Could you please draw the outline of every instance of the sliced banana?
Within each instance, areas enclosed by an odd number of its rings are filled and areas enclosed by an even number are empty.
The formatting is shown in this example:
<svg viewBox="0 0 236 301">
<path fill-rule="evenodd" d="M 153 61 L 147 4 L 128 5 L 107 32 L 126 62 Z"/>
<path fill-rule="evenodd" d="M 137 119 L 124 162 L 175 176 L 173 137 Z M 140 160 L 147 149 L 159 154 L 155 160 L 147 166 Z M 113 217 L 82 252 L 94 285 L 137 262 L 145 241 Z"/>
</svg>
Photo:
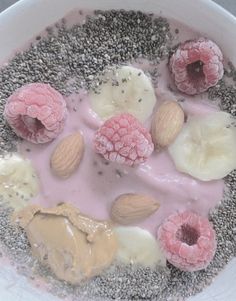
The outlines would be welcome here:
<svg viewBox="0 0 236 301">
<path fill-rule="evenodd" d="M 115 228 L 114 231 L 116 233 L 118 241 L 118 245 L 117 260 L 123 263 L 128 264 L 137 264 L 141 265 L 145 267 L 154 267 L 157 265 L 162 266 L 166 266 L 166 260 L 162 252 L 156 239 L 147 231 L 138 227 L 125 227 L 121 226 Z"/>
<path fill-rule="evenodd" d="M 96 112 L 101 119 L 105 120 L 119 113 L 130 113 L 142 122 L 144 122 L 152 113 L 156 100 L 155 93 L 150 79 L 146 76 L 142 70 L 129 66 L 121 66 L 123 67 L 109 69 L 101 79 L 102 82 L 99 93 L 91 92 L 90 96 L 92 109 Z"/>
<path fill-rule="evenodd" d="M 19 209 L 25 206 L 30 199 L 37 194 L 38 190 L 38 179 L 35 171 L 32 166 L 30 161 L 22 158 L 22 157 L 15 153 L 13 154 L 9 154 L 5 156 L 0 158 L 0 203 L 4 203 L 9 206 L 13 207 L 15 209 Z"/>
<path fill-rule="evenodd" d="M 230 114 L 223 112 L 214 112 L 209 115 L 198 117 L 191 117 L 174 142 L 169 148 L 169 152 L 176 166 L 177 170 L 188 174 L 200 180 L 206 181 L 223 178 L 236 168 L 236 135 L 235 120 Z"/>
</svg>

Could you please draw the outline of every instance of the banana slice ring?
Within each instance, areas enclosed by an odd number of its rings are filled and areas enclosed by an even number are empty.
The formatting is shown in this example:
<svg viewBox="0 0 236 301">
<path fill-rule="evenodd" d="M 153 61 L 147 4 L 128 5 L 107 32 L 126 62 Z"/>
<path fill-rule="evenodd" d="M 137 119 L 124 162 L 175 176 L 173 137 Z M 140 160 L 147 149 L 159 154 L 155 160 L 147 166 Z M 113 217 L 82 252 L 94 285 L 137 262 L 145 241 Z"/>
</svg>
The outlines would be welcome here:
<svg viewBox="0 0 236 301">
<path fill-rule="evenodd" d="M 25 206 L 30 199 L 37 194 L 39 188 L 38 185 L 38 179 L 35 171 L 32 166 L 30 161 L 23 158 L 19 155 L 15 153 L 13 153 L 0 158 L 0 200 L 8 206 L 12 207 L 15 209 L 19 209 Z"/>
<path fill-rule="evenodd" d="M 236 134 L 235 121 L 230 114 L 223 112 L 216 112 L 206 116 L 196 117 L 192 117 L 183 128 L 182 130 L 173 143 L 169 148 L 169 152 L 175 164 L 178 171 L 184 172 L 198 179 L 205 181 L 220 179 L 227 175 L 236 168 Z"/>
<path fill-rule="evenodd" d="M 156 100 L 155 93 L 151 81 L 142 70 L 129 66 L 124 66 L 112 69 L 107 71 L 101 80 L 103 82 L 98 93 L 91 92 L 90 96 L 92 109 L 96 112 L 101 119 L 106 120 L 117 114 L 124 113 L 129 113 L 136 117 L 139 121 L 144 122 L 152 113 Z"/>
<path fill-rule="evenodd" d="M 118 240 L 118 245 L 117 260 L 126 264 L 137 264 L 146 267 L 154 267 L 157 265 L 162 266 L 166 266 L 166 259 L 161 250 L 158 241 L 147 231 L 138 227 L 128 227 L 120 226 L 113 229 L 116 235 Z"/>
</svg>

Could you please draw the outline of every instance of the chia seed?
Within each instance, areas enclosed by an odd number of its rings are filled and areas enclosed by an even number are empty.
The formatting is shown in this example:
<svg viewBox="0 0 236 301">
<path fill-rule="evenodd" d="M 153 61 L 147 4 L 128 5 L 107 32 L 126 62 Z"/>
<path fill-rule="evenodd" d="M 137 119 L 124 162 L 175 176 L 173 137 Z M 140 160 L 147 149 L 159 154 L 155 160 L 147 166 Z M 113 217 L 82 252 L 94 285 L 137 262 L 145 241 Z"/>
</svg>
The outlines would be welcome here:
<svg viewBox="0 0 236 301">
<path fill-rule="evenodd" d="M 29 82 L 42 82 L 49 83 L 63 94 L 68 95 L 73 92 L 77 92 L 80 88 L 95 89 L 98 85 L 98 74 L 102 72 L 106 67 L 119 64 L 142 57 L 153 60 L 157 57 L 164 58 L 168 56 L 171 37 L 168 23 L 166 19 L 159 17 L 158 18 L 140 12 L 128 11 L 113 11 L 95 11 L 95 16 L 89 16 L 84 24 L 80 25 L 76 25 L 71 28 L 66 28 L 65 22 L 57 23 L 57 27 L 55 30 L 51 27 L 47 28 L 48 37 L 40 39 L 27 50 L 19 53 L 5 66 L 0 70 L 0 112 L 3 112 L 4 107 L 6 100 L 16 89 Z M 0 122 L 0 153 L 4 150 L 9 151 L 16 150 L 16 137 L 1 117 Z M 67 84 L 70 78 L 75 79 L 73 83 Z M 157 38 L 153 41 L 151 38 L 154 33 Z"/>
<path fill-rule="evenodd" d="M 220 101 L 220 105 L 221 109 L 231 114 L 236 117 L 236 88 L 233 84 L 227 85 L 225 81 L 221 80 L 215 87 L 211 88 L 210 88 L 208 93 L 209 99 L 216 101 Z"/>
<path fill-rule="evenodd" d="M 116 168 L 115 172 L 118 178 L 121 178 L 123 175 L 121 171 L 117 169 Z"/>
<path fill-rule="evenodd" d="M 67 28 L 65 22 L 58 23 L 57 28 L 47 27 L 48 38 L 36 37 L 37 43 L 32 45 L 28 50 L 19 53 L 4 67 L 0 71 L 0 153 L 16 150 L 16 144 L 17 138 L 5 122 L 3 116 L 4 106 L 8 97 L 18 88 L 29 82 L 42 82 L 49 83 L 64 95 L 69 95 L 77 91 L 81 88 L 94 89 L 102 83 L 96 78 L 106 67 L 132 61 L 142 57 L 157 63 L 161 60 L 167 58 L 171 51 L 171 38 L 169 25 L 166 19 L 139 12 L 119 10 L 121 11 L 96 11 L 93 17 L 89 16 L 84 24 Z M 71 300 L 78 300 L 79 296 L 86 300 L 97 299 L 106 300 L 112 299 L 119 300 L 156 300 L 163 301 L 182 300 L 203 290 L 236 254 L 236 241 L 235 237 L 236 229 L 236 191 L 236 170 L 225 179 L 227 188 L 220 206 L 210 213 L 210 218 L 216 231 L 218 244 L 215 256 L 210 265 L 204 270 L 192 273 L 183 272 L 168 264 L 165 268 L 150 269 L 130 266 L 114 265 L 101 275 L 84 284 L 73 286 L 56 279 L 47 268 L 42 266 L 32 255 L 30 246 L 26 235 L 23 230 L 12 225 L 11 220 L 12 209 L 0 206 L 0 246 L 3 254 L 7 254 L 10 259 L 17 264 L 17 271 L 32 280 L 39 275 L 44 277 L 49 285 L 49 290 L 54 294 L 61 297 L 71 296 Z M 218 85 L 210 89 L 208 94 L 209 98 L 215 101 L 219 101 L 222 109 L 236 116 L 236 87 L 232 84 L 228 86 L 223 79 Z M 225 75 L 236 81 L 236 72 L 230 64 L 230 71 L 226 71 Z M 119 178 L 123 174 L 118 170 L 114 170 Z M 158 75 L 157 69 L 152 75 L 155 79 Z M 72 84 L 67 81 L 72 78 L 74 79 Z M 109 161 L 104 161 L 104 165 L 109 165 Z M 92 165 L 97 166 L 97 160 Z M 80 10 L 78 14 L 84 14 Z M 128 79 L 123 79 L 125 83 Z"/>
</svg>

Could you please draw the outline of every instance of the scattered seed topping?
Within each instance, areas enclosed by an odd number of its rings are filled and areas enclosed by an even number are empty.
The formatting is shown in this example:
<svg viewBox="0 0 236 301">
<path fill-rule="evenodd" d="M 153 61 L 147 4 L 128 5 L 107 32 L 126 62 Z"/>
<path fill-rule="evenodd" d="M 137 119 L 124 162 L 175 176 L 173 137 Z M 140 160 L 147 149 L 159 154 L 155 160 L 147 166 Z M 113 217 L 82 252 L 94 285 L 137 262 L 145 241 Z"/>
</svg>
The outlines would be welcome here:
<svg viewBox="0 0 236 301">
<path fill-rule="evenodd" d="M 236 117 L 236 88 L 233 84 L 229 84 L 229 85 L 223 80 L 222 80 L 214 87 L 209 89 L 208 94 L 209 99 L 220 102 L 220 105 L 221 109 L 231 114 Z"/>
<path fill-rule="evenodd" d="M 2 114 L 6 100 L 16 89 L 27 83 L 34 82 L 40 82 L 49 83 L 64 95 L 68 95 L 79 90 L 80 88 L 95 89 L 102 83 L 96 78 L 106 67 L 132 61 L 142 57 L 152 61 L 159 62 L 170 54 L 171 40 L 169 25 L 166 19 L 139 12 L 122 10 L 118 11 L 96 11 L 94 16 L 89 16 L 83 24 L 67 28 L 65 19 L 53 27 L 47 27 L 48 37 L 44 38 L 40 36 L 36 37 L 36 42 L 28 50 L 19 53 L 6 65 L 0 71 L 0 155 L 5 151 L 15 151 L 17 138 L 5 122 Z M 83 285 L 75 287 L 56 279 L 47 268 L 41 266 L 33 256 L 25 232 L 13 226 L 11 220 L 12 209 L 0 206 L 0 256 L 7 254 L 11 261 L 16 264 L 16 268 L 19 273 L 33 280 L 39 275 L 44 277 L 50 292 L 60 297 L 71 297 L 74 301 L 81 297 L 84 301 L 99 297 L 103 300 L 113 299 L 118 300 L 182 300 L 203 290 L 236 253 L 236 190 L 236 172 L 234 171 L 226 179 L 226 184 L 228 189 L 220 206 L 210 214 L 217 236 L 218 245 L 215 257 L 206 270 L 192 273 L 183 272 L 169 265 L 165 268 L 157 268 L 153 270 L 139 267 L 114 265 L 103 274 Z M 218 85 L 210 89 L 208 94 L 210 99 L 219 101 L 222 109 L 236 116 L 236 88 L 233 84 L 228 86 L 222 79 Z M 225 72 L 225 75 L 236 81 L 236 73 L 232 66 L 230 71 Z M 154 80 L 158 77 L 158 70 L 154 70 L 151 75 Z M 113 170 L 119 178 L 123 176 L 121 170 Z M 104 160 L 103 169 L 110 163 Z M 94 160 L 93 165 L 98 167 L 98 162 Z M 78 14 L 83 15 L 84 11 L 79 10 Z M 180 33 L 177 28 L 174 33 Z M 103 172 L 98 170 L 98 175 Z M 129 79 L 124 78 L 125 83 Z M 0 199 L 0 204 L 4 201 Z"/>
<path fill-rule="evenodd" d="M 151 14 L 145 14 L 141 12 L 127 11 L 122 10 L 118 11 L 113 10 L 111 11 L 95 11 L 95 16 L 88 16 L 86 22 L 81 25 L 75 25 L 71 28 L 67 28 L 65 19 L 56 25 L 57 30 L 51 27 L 47 28 L 48 38 L 37 39 L 37 43 L 33 43 L 29 49 L 23 52 L 19 52 L 7 65 L 0 70 L 0 114 L 2 113 L 7 98 L 18 88 L 25 84 L 32 82 L 40 82 L 49 83 L 63 94 L 68 95 L 79 90 L 81 87 L 88 88 L 96 88 L 98 83 L 95 79 L 107 66 L 121 64 L 140 57 L 144 57 L 150 60 L 164 58 L 168 56 L 171 37 L 168 23 L 166 19 L 159 17 L 155 17 Z M 9 151 L 16 149 L 16 137 L 1 117 L 0 122 L 0 152 L 4 150 Z M 157 36 L 155 40 L 150 39 L 153 35 Z M 72 84 L 69 79 L 73 79 Z"/>
</svg>

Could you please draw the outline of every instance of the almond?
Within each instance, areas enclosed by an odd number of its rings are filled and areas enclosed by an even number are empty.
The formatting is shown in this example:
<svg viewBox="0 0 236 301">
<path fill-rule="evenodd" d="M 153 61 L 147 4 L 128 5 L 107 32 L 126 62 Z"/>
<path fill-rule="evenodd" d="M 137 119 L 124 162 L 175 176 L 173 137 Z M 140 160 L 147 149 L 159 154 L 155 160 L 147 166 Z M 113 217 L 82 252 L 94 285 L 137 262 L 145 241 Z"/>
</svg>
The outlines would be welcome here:
<svg viewBox="0 0 236 301">
<path fill-rule="evenodd" d="M 184 113 L 180 105 L 175 101 L 166 101 L 160 106 L 158 110 L 154 116 L 152 121 L 151 132 L 153 142 L 156 148 L 162 147 L 161 148 L 169 146 L 175 139 L 181 130 L 183 126 L 184 122 Z"/>
<path fill-rule="evenodd" d="M 80 163 L 84 150 L 84 141 L 82 136 L 80 132 L 77 132 L 73 134 L 68 136 L 61 140 L 57 146 L 52 154 L 50 162 L 51 168 L 54 174 L 62 178 L 68 178 L 78 167 Z"/>
<path fill-rule="evenodd" d="M 118 223 L 125 225 L 135 223 L 142 220 L 146 218 L 155 212 L 160 206 L 158 202 L 152 198 L 148 196 L 135 194 L 123 194 L 118 197 L 114 202 L 111 209 L 111 216 L 112 220 Z"/>
</svg>

